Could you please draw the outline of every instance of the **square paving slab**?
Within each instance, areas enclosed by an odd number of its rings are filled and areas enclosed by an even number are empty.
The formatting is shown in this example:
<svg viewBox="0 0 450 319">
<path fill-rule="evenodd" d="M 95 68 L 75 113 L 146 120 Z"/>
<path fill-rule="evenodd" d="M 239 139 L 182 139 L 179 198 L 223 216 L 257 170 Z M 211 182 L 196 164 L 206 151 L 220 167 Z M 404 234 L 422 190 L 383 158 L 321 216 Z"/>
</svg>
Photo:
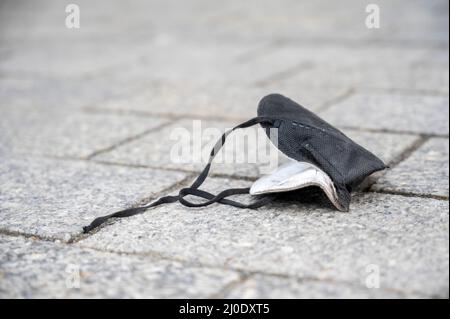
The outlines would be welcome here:
<svg viewBox="0 0 450 319">
<path fill-rule="evenodd" d="M 92 114 L 76 111 L 71 112 L 67 111 L 43 109 L 27 107 L 13 107 L 9 108 L 5 106 L 2 110 L 2 115 L 0 119 L 0 154 L 35 154 L 65 157 L 85 158 L 98 151 L 104 150 L 128 139 L 150 131 L 170 121 L 159 118 L 145 118 L 129 115 L 105 114 Z"/>
<path fill-rule="evenodd" d="M 327 88 L 290 86 L 289 84 L 266 84 L 261 87 L 251 86 L 244 86 L 217 83 L 197 84 L 183 81 L 179 82 L 149 83 L 140 89 L 118 98 L 114 98 L 107 101 L 93 105 L 96 108 L 120 111 L 136 111 L 151 114 L 185 117 L 214 117 L 218 118 L 246 120 L 257 116 L 257 105 L 263 97 L 272 93 L 279 93 L 289 97 L 313 111 L 317 111 L 328 102 L 345 94 L 346 90 L 342 88 L 332 87 Z"/>
<path fill-rule="evenodd" d="M 344 100 L 328 109 L 320 114 L 324 119 L 339 126 L 364 128 L 369 129 L 384 130 L 430 134 L 434 134 L 449 135 L 449 101 L 448 97 L 440 96 L 407 95 L 385 94 L 372 94 L 358 93 Z"/>
<path fill-rule="evenodd" d="M 403 298 L 407 297 L 412 298 L 416 297 L 420 299 L 421 295 L 407 294 L 397 291 L 381 289 L 382 288 L 371 288 L 334 281 L 306 280 L 276 276 L 256 274 L 226 293 L 225 298 L 254 298 L 258 299 L 262 298 L 305 299 L 350 299 L 373 298 Z"/>
<path fill-rule="evenodd" d="M 448 198 L 449 194 L 449 140 L 442 138 L 433 138 L 428 141 L 411 155 L 411 156 L 392 169 L 387 172 L 372 188 L 379 191 L 397 192 L 420 195 L 440 196 Z"/>
<path fill-rule="evenodd" d="M 239 275 L 235 272 L 219 269 L 187 266 L 179 262 L 163 261 L 151 256 L 137 256 L 121 255 L 87 249 L 48 242 L 21 238 L 0 236 L 0 249 L 2 253 L 0 257 L 0 298 L 206 298 L 217 293 L 228 284 L 238 279 Z"/>
<path fill-rule="evenodd" d="M 88 224 L 96 217 L 129 207 L 141 200 L 152 196 L 184 178 L 184 173 L 164 172 L 155 170 L 95 164 L 81 161 L 67 161 L 47 159 L 39 157 L 18 158 L 2 158 L 0 169 L 0 229 L 7 232 L 16 232 L 58 239 L 70 240 L 72 236 L 82 233 L 82 227 Z"/>
</svg>

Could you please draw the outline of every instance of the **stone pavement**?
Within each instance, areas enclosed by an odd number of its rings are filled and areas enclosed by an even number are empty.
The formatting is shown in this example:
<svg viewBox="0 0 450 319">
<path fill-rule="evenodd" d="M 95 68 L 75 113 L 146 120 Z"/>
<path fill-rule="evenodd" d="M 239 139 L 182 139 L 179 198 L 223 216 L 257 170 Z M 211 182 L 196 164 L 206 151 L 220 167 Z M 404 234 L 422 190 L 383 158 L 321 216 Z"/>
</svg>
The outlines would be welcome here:
<svg viewBox="0 0 450 319">
<path fill-rule="evenodd" d="M 148 298 L 449 298 L 449 109 L 448 4 L 447 0 L 334 1 L 229 1 L 221 3 L 204 0 L 176 1 L 113 0 L 39 1 L 0 1 L 0 298 L 75 298 L 79 297 Z M 225 130 L 255 115 L 259 99 L 272 92 L 282 93 L 311 109 L 382 158 L 391 168 L 373 176 L 354 194 L 349 214 L 336 211 L 322 199 L 286 198 L 258 210 L 244 210 L 218 205 L 191 209 L 178 204 L 162 206 L 125 220 L 114 220 L 92 233 L 82 235 L 82 227 L 98 216 L 145 203 L 190 184 L 205 163 L 174 163 L 172 133 L 181 127 L 193 134 L 193 120 L 201 120 L 202 127 Z M 214 192 L 233 186 L 246 187 L 264 172 L 256 163 L 217 164 L 204 188 Z M 380 29 L 368 29 L 365 24 L 367 3 L 377 3 L 380 8 Z M 80 29 L 67 29 L 65 6 L 70 3 L 80 5 Z M 227 155 L 247 149 L 256 153 L 256 146 L 252 143 L 224 149 Z M 213 138 L 208 136 L 200 142 L 201 152 L 209 152 Z"/>
</svg>

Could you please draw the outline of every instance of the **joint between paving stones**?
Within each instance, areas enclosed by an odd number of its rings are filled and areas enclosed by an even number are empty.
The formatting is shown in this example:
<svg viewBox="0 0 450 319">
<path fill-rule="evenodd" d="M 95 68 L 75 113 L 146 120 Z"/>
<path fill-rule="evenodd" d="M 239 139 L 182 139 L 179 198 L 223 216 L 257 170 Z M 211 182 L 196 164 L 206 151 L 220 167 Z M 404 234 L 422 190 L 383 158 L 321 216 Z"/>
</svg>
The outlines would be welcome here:
<svg viewBox="0 0 450 319">
<path fill-rule="evenodd" d="M 429 140 L 429 138 L 425 136 L 417 135 L 418 139 L 410 146 L 402 152 L 395 158 L 390 161 L 391 162 L 386 163 L 389 167 L 385 170 L 379 173 L 379 175 L 375 177 L 373 176 L 368 178 L 372 178 L 369 183 L 362 188 L 360 192 L 372 192 L 372 186 L 375 185 L 378 180 L 387 173 L 387 170 L 392 169 L 404 161 Z M 377 193 L 383 193 L 381 190 Z M 400 194 L 394 194 L 397 195 L 402 195 Z"/>
<path fill-rule="evenodd" d="M 337 284 L 346 285 L 350 287 L 360 288 L 364 288 L 364 286 L 353 282 L 339 280 L 335 280 L 331 278 L 319 278 L 308 276 L 299 276 L 287 274 L 244 269 L 239 267 L 225 266 L 218 264 L 213 264 L 195 261 L 187 259 L 167 256 L 163 253 L 155 251 L 135 252 L 130 252 L 118 251 L 111 249 L 101 249 L 94 247 L 84 245 L 81 241 L 77 246 L 99 252 L 108 253 L 117 255 L 134 256 L 139 256 L 145 258 L 152 258 L 158 260 L 172 262 L 177 262 L 181 263 L 187 267 L 210 269 L 215 269 L 227 271 L 232 271 L 238 274 L 239 278 L 229 283 L 218 292 L 210 296 L 210 298 L 222 298 L 227 293 L 257 275 L 274 277 L 291 280 L 293 279 L 301 283 L 311 282 Z M 430 297 L 420 292 L 414 291 L 404 291 L 387 287 L 382 289 L 383 290 L 405 295 L 412 293 L 419 296 Z"/>
<path fill-rule="evenodd" d="M 418 96 L 422 96 L 426 95 L 428 96 L 445 97 L 449 97 L 449 93 L 444 91 L 427 89 L 413 88 L 399 88 L 393 87 L 387 88 L 371 86 L 356 86 L 355 89 L 355 93 L 365 93 L 392 94 L 408 96 L 414 95 Z"/>
<path fill-rule="evenodd" d="M 363 128 L 355 126 L 349 126 L 345 125 L 340 127 L 344 130 L 353 130 L 362 132 L 375 133 L 383 133 L 388 134 L 403 135 L 407 134 L 408 135 L 414 135 L 422 137 L 431 138 L 449 138 L 448 134 L 423 133 L 414 131 L 401 130 L 383 129 Z"/>
<path fill-rule="evenodd" d="M 259 87 L 263 87 L 275 82 L 288 79 L 289 78 L 295 76 L 298 72 L 311 69 L 313 68 L 313 64 L 310 62 L 301 62 L 290 67 L 275 73 L 274 73 L 267 77 L 259 80 L 255 81 L 255 86 Z"/>
<path fill-rule="evenodd" d="M 48 155 L 42 155 L 46 158 L 61 160 L 66 161 L 80 161 L 92 163 L 109 166 L 115 166 L 135 168 L 139 168 L 159 170 L 163 171 L 180 173 L 184 173 L 192 176 L 192 178 L 196 177 L 200 172 L 200 170 L 188 170 L 180 168 L 172 168 L 155 165 L 145 164 L 134 164 L 118 162 L 107 161 L 99 160 L 94 158 L 89 160 L 84 158 L 68 157 L 64 157 Z M 243 176 L 239 175 L 222 173 L 215 172 L 213 167 L 208 176 L 215 178 L 224 178 L 236 180 L 253 182 L 257 180 L 257 177 Z"/>
<path fill-rule="evenodd" d="M 440 195 L 426 194 L 422 194 L 407 192 L 392 190 L 375 190 L 371 189 L 366 192 L 373 193 L 384 194 L 391 195 L 409 197 L 423 198 L 439 200 L 444 201 L 449 201 L 449 197 L 447 196 Z"/>
<path fill-rule="evenodd" d="M 395 158 L 388 163 L 391 169 L 392 168 L 393 168 L 409 158 L 412 154 L 425 144 L 430 138 L 429 136 L 419 135 L 419 136 L 418 140 L 414 142 L 411 146 L 407 148 L 402 152 Z"/>
<path fill-rule="evenodd" d="M 83 110 L 88 113 L 97 114 L 112 114 L 121 115 L 142 116 L 149 117 L 149 118 L 157 116 L 158 118 L 167 119 L 174 121 L 185 120 L 187 119 L 190 120 L 220 121 L 226 122 L 237 121 L 241 121 L 248 120 L 248 118 L 235 116 L 225 117 L 221 116 L 199 115 L 194 115 L 187 113 L 178 114 L 170 113 L 164 113 L 139 110 L 113 109 L 112 110 L 94 107 L 85 107 Z"/>
<path fill-rule="evenodd" d="M 448 43 L 443 41 L 428 41 L 424 39 L 419 40 L 397 39 L 394 41 L 386 39 L 372 39 L 368 40 L 362 39 L 340 38 L 331 38 L 322 36 L 318 38 L 307 38 L 295 39 L 288 37 L 283 37 L 279 36 L 277 40 L 278 47 L 285 46 L 304 46 L 305 44 L 312 45 L 318 45 L 328 46 L 332 45 L 337 47 L 348 48 L 365 48 L 369 47 L 384 48 L 391 48 L 408 50 L 413 49 L 422 49 L 425 47 L 435 50 L 448 50 Z"/>
<path fill-rule="evenodd" d="M 27 233 L 23 232 L 10 230 L 6 229 L 0 229 L 0 235 L 15 237 L 22 237 L 28 239 L 38 240 L 43 241 L 56 243 L 62 241 L 59 239 L 57 239 L 40 235 Z"/>
<path fill-rule="evenodd" d="M 264 57 L 265 55 L 269 54 L 278 49 L 276 45 L 275 45 L 273 41 L 269 42 L 256 48 L 248 49 L 247 51 L 240 54 L 235 57 L 234 60 L 236 63 L 243 64 L 248 63 L 255 59 L 256 58 Z"/>
<path fill-rule="evenodd" d="M 243 284 L 249 279 L 254 276 L 250 274 L 241 272 L 238 272 L 238 279 L 234 280 L 227 284 L 223 287 L 218 292 L 214 293 L 207 297 L 209 299 L 221 299 L 225 298 L 227 294 L 233 290 L 235 288 Z"/>
<path fill-rule="evenodd" d="M 363 286 L 352 282 L 338 281 L 326 278 L 305 277 L 286 274 L 258 271 L 251 271 L 237 267 L 224 267 L 220 265 L 215 265 L 199 262 L 195 262 L 181 258 L 169 257 L 157 251 L 147 251 L 143 253 L 134 252 L 134 253 L 104 249 L 99 249 L 94 247 L 86 246 L 79 242 L 78 247 L 89 250 L 117 255 L 132 256 L 139 256 L 145 258 L 151 258 L 155 260 L 159 260 L 171 262 L 178 262 L 183 264 L 188 267 L 206 268 L 223 270 L 236 272 L 239 278 L 227 284 L 216 293 L 209 296 L 209 298 L 223 298 L 227 293 L 257 275 L 267 276 L 293 280 L 300 282 L 324 282 L 334 284 L 339 284 L 346 285 L 357 288 L 363 288 Z M 70 246 L 76 242 L 70 241 L 66 242 L 36 235 L 0 229 L 0 234 L 5 236 L 22 237 L 29 239 L 51 242 L 58 244 Z M 412 293 L 420 296 L 429 297 L 429 296 L 417 291 L 403 291 L 391 288 L 383 288 L 383 290 L 405 295 Z"/>
<path fill-rule="evenodd" d="M 180 181 L 169 186 L 160 191 L 155 194 L 141 199 L 137 201 L 133 204 L 128 207 L 123 208 L 125 209 L 130 208 L 135 208 L 140 206 L 145 205 L 158 198 L 162 196 L 167 195 L 175 191 L 180 189 L 182 187 L 187 185 L 197 174 L 188 175 Z M 67 243 L 76 243 L 91 236 L 96 233 L 103 229 L 116 223 L 118 218 L 112 218 L 103 224 L 88 233 L 82 233 L 72 237 Z M 151 213 L 151 209 L 142 213 L 143 214 Z"/>
<path fill-rule="evenodd" d="M 153 128 L 148 129 L 140 133 L 126 138 L 110 146 L 93 152 L 89 155 L 84 158 L 88 160 L 96 156 L 113 150 L 128 143 L 139 139 L 155 131 L 157 131 L 168 125 L 173 124 L 170 122 L 166 123 L 164 123 Z"/>
<path fill-rule="evenodd" d="M 354 87 L 350 88 L 341 94 L 335 97 L 330 100 L 326 101 L 317 109 L 317 113 L 323 112 L 324 111 L 330 108 L 334 105 L 344 101 L 348 99 L 352 96 L 354 95 L 355 91 Z"/>
</svg>

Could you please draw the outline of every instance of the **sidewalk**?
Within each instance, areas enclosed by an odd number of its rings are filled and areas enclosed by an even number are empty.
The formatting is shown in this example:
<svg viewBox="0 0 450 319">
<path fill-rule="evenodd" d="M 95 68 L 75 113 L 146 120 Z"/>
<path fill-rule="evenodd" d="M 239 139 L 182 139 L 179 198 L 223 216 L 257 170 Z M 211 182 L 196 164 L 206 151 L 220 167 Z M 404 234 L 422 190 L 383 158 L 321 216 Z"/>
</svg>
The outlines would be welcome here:
<svg viewBox="0 0 450 319">
<path fill-rule="evenodd" d="M 78 297 L 149 298 L 449 298 L 449 114 L 448 1 L 376 1 L 380 8 L 380 29 L 366 28 L 364 1 L 227 1 L 225 5 L 205 0 L 183 1 L 72 1 L 80 7 L 80 29 L 66 29 L 64 1 L 12 1 L 0 2 L 0 298 L 74 298 Z M 169 136 L 177 127 L 192 130 L 193 120 L 201 120 L 202 127 L 228 129 L 256 115 L 257 104 L 264 95 L 276 92 L 288 96 L 321 116 L 391 165 L 389 170 L 373 175 L 364 187 L 353 194 L 350 213 L 341 213 L 318 201 L 280 201 L 257 210 L 246 210 L 220 205 L 192 209 L 178 204 L 164 205 L 137 216 L 111 222 L 90 234 L 82 235 L 82 228 L 96 217 L 151 201 L 190 184 L 203 166 L 172 163 L 169 155 L 173 144 Z M 204 187 L 214 193 L 230 187 L 248 187 L 262 172 L 256 164 L 216 165 Z"/>
</svg>

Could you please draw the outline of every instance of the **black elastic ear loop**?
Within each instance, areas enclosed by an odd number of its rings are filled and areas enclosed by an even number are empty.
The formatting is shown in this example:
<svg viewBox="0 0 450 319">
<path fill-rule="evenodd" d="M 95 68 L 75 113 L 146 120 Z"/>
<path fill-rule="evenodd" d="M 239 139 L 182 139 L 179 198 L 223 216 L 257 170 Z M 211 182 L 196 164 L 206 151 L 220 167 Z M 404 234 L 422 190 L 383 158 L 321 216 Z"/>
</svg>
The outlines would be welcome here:
<svg viewBox="0 0 450 319">
<path fill-rule="evenodd" d="M 203 170 L 191 186 L 191 187 L 180 190 L 179 195 L 179 202 L 184 205 L 190 207 L 202 207 L 210 205 L 216 202 L 236 207 L 253 209 L 258 208 L 266 204 L 272 200 L 274 196 L 266 196 L 260 200 L 249 204 L 245 204 L 230 200 L 224 199 L 226 197 L 238 194 L 248 194 L 250 189 L 248 188 L 241 188 L 229 189 L 222 192 L 215 196 L 207 192 L 197 189 L 202 185 L 209 173 L 211 166 L 213 160 L 225 143 L 227 137 L 234 131 L 241 128 L 246 128 L 261 123 L 265 123 L 269 124 L 273 122 L 273 119 L 265 117 L 255 117 L 225 132 L 215 145 L 212 150 L 207 164 Z M 187 195 L 191 195 L 208 199 L 208 201 L 197 203 L 189 202 L 183 198 Z"/>
<path fill-rule="evenodd" d="M 191 188 L 195 188 L 198 189 L 202 184 L 206 178 L 210 170 L 211 165 L 213 160 L 217 154 L 224 144 L 227 137 L 234 131 L 241 128 L 245 128 L 261 123 L 270 123 L 274 121 L 269 118 L 265 117 L 255 117 L 245 122 L 240 124 L 229 130 L 224 133 L 221 138 L 217 141 L 215 145 L 211 151 L 209 159 L 207 164 L 203 170 L 191 186 Z"/>
<path fill-rule="evenodd" d="M 249 188 L 239 188 L 226 190 L 216 195 L 198 189 L 204 182 L 210 170 L 212 161 L 225 142 L 226 138 L 236 129 L 249 127 L 259 123 L 269 123 L 273 122 L 270 118 L 256 117 L 243 123 L 224 133 L 219 141 L 215 145 L 210 154 L 209 161 L 192 185 L 188 188 L 184 188 L 180 191 L 178 196 L 165 196 L 148 205 L 140 207 L 126 209 L 104 216 L 96 218 L 90 225 L 83 227 L 84 233 L 87 233 L 101 225 L 111 218 L 121 218 L 128 217 L 142 213 L 148 209 L 162 204 L 171 203 L 178 201 L 182 204 L 189 207 L 201 207 L 209 205 L 216 202 L 241 208 L 246 208 L 255 209 L 264 205 L 273 200 L 273 197 L 268 196 L 258 201 L 248 204 L 244 204 L 234 201 L 226 199 L 224 197 L 240 194 L 249 194 Z M 188 195 L 192 195 L 209 200 L 201 203 L 192 203 L 183 198 Z"/>
<path fill-rule="evenodd" d="M 175 202 L 178 200 L 178 196 L 165 196 L 160 198 L 154 202 L 148 205 L 140 207 L 126 209 L 121 211 L 116 212 L 111 214 L 96 218 L 90 225 L 83 227 L 83 233 L 87 233 L 101 225 L 111 218 L 120 218 L 129 217 L 138 214 L 142 213 L 148 209 L 152 207 L 158 206 L 162 204 Z"/>
<path fill-rule="evenodd" d="M 183 188 L 180 192 L 179 202 L 184 205 L 188 207 L 202 207 L 210 205 L 216 202 L 240 208 L 255 209 L 263 206 L 272 201 L 274 196 L 265 196 L 260 200 L 253 202 L 249 204 L 244 204 L 233 200 L 225 199 L 225 197 L 231 196 L 239 194 L 248 194 L 250 189 L 251 188 L 240 188 L 228 189 L 214 196 L 214 195 L 205 191 L 197 189 L 191 188 Z M 205 202 L 197 203 L 189 202 L 183 198 L 187 195 L 191 195 L 207 199 L 209 200 Z"/>
</svg>

